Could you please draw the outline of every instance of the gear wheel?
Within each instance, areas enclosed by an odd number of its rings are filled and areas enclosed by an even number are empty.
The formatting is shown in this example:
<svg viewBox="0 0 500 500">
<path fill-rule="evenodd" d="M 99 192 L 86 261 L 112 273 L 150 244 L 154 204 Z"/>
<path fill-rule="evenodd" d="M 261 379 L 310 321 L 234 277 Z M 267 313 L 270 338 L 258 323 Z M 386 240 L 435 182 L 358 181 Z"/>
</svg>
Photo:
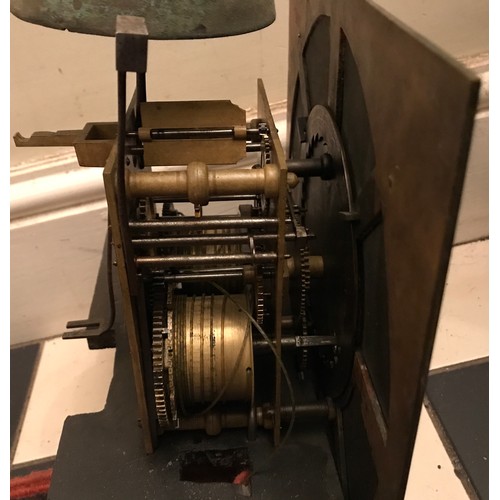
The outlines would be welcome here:
<svg viewBox="0 0 500 500">
<path fill-rule="evenodd" d="M 153 301 L 154 299 L 152 322 L 152 352 L 153 382 L 155 403 L 158 422 L 162 428 L 170 428 L 178 425 L 173 368 L 172 307 L 173 287 L 169 286 L 166 291 L 163 279 L 157 278 L 153 285 Z"/>
</svg>

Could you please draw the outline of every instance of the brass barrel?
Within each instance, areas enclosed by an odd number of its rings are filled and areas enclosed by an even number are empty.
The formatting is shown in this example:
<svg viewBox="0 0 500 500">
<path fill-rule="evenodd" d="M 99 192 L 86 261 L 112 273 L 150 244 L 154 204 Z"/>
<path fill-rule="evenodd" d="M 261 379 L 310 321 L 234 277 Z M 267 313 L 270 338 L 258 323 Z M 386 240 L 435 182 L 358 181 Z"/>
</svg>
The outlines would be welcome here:
<svg viewBox="0 0 500 500">
<path fill-rule="evenodd" d="M 228 385 L 220 401 L 249 401 L 251 396 L 251 387 L 249 373 L 253 376 L 253 360 L 251 326 L 247 317 L 226 297 L 213 295 L 191 296 L 180 295 L 175 298 L 173 317 L 174 341 L 176 376 L 176 391 L 180 398 L 181 408 L 188 409 L 191 405 L 207 404 L 214 400 L 225 386 Z M 246 297 L 242 295 L 232 296 L 242 308 L 248 309 Z"/>
</svg>

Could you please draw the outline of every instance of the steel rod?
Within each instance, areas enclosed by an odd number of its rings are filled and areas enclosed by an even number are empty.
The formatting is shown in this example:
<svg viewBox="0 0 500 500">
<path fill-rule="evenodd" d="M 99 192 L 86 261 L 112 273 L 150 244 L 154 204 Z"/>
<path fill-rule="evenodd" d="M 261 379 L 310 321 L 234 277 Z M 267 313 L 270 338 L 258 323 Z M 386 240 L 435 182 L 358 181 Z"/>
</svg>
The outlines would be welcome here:
<svg viewBox="0 0 500 500">
<path fill-rule="evenodd" d="M 260 152 L 263 150 L 263 146 L 259 143 L 249 143 L 251 144 L 246 144 L 246 152 Z"/>
<path fill-rule="evenodd" d="M 331 419 L 332 410 L 331 406 L 326 402 L 321 402 L 319 401 L 315 403 L 302 404 L 296 405 L 295 410 L 295 414 L 297 418 L 305 417 L 303 418 L 312 417 L 330 417 Z M 291 406 L 286 405 L 281 407 L 281 414 L 283 419 L 289 419 L 292 414 L 292 410 Z"/>
<path fill-rule="evenodd" d="M 142 129 L 138 132 L 131 132 L 127 134 L 130 137 L 142 136 L 143 140 L 180 140 L 187 139 L 191 140 L 214 139 L 226 139 L 239 138 L 254 142 L 261 140 L 260 129 L 251 128 L 236 130 L 235 127 L 187 127 L 185 128 L 160 128 Z"/>
<path fill-rule="evenodd" d="M 253 218 L 231 217 L 213 217 L 207 216 L 202 218 L 186 217 L 175 217 L 168 220 L 161 220 L 134 222 L 129 222 L 129 228 L 132 230 L 160 231 L 171 230 L 196 230 L 200 229 L 241 228 L 275 228 L 278 224 L 278 218 L 267 218 L 257 217 Z"/>
<path fill-rule="evenodd" d="M 151 140 L 187 139 L 209 139 L 228 138 L 232 138 L 234 134 L 233 128 L 201 128 L 171 129 L 160 128 L 156 129 L 151 129 L 150 134 Z"/>
<path fill-rule="evenodd" d="M 253 340 L 253 345 L 254 351 L 263 352 L 270 352 L 269 345 L 266 340 L 257 338 Z M 282 336 L 281 341 L 282 348 L 292 349 L 297 347 L 296 340 L 295 336 Z"/>
<path fill-rule="evenodd" d="M 226 195 L 216 196 L 210 197 L 210 202 L 233 201 L 253 201 L 258 195 L 251 194 L 249 195 Z M 186 203 L 190 201 L 186 198 L 188 197 L 178 198 L 167 197 L 161 196 L 153 196 L 153 201 L 157 203 L 169 203 L 173 202 L 178 203 Z"/>
<path fill-rule="evenodd" d="M 246 152 L 260 152 L 264 149 L 265 151 L 265 146 L 264 146 L 259 143 L 247 143 L 246 146 Z M 127 150 L 132 154 L 140 154 L 144 152 L 144 148 L 140 146 L 132 146 Z M 132 137 L 132 135 L 129 136 Z"/>
<path fill-rule="evenodd" d="M 304 336 L 300 335 L 292 336 L 288 335 L 282 337 L 282 346 L 291 348 L 320 347 L 335 347 L 338 342 L 334 336 L 320 336 L 312 335 Z M 270 347 L 264 340 L 256 339 L 253 342 L 254 349 L 259 350 L 266 350 Z M 293 318 L 283 317 L 281 323 L 283 328 L 289 329 L 293 329 Z"/>
<path fill-rule="evenodd" d="M 192 266 L 219 263 L 222 264 L 247 264 L 269 262 L 275 262 L 277 258 L 276 252 L 266 252 L 268 253 L 244 254 L 212 255 L 186 255 L 164 256 L 150 256 L 136 257 L 135 260 L 138 267 L 147 267 L 157 269 L 163 269 L 171 267 L 186 266 Z"/>
<path fill-rule="evenodd" d="M 173 274 L 165 276 L 164 279 L 167 282 L 187 282 L 208 280 L 229 279 L 238 278 L 242 278 L 243 276 L 242 272 L 232 272 L 210 273 L 189 273 Z"/>
<path fill-rule="evenodd" d="M 140 127 L 142 122 L 141 117 L 141 113 L 140 104 L 146 101 L 147 96 L 146 95 L 146 73 L 136 73 L 136 104 L 135 108 L 136 122 L 136 126 Z M 126 136 L 129 136 L 128 132 Z"/>
<path fill-rule="evenodd" d="M 253 235 L 249 234 L 233 235 L 208 236 L 204 235 L 194 236 L 176 236 L 160 238 L 148 238 L 132 239 L 132 244 L 137 247 L 153 248 L 160 247 L 185 246 L 231 245 L 244 244 L 249 244 L 251 236 L 258 243 L 265 241 L 276 241 L 277 235 L 272 234 L 259 234 Z M 288 233 L 285 238 L 288 242 L 294 240 L 296 237 L 294 233 Z"/>
<path fill-rule="evenodd" d="M 203 429 L 208 430 L 207 423 L 214 418 L 220 419 L 220 427 L 225 429 L 232 428 L 248 427 L 248 413 L 219 410 L 219 412 L 212 412 L 208 414 L 209 419 L 204 416 L 196 416 L 182 417 L 179 422 L 179 428 L 183 430 L 190 430 Z M 335 409 L 332 403 L 319 401 L 314 403 L 297 404 L 293 411 L 291 406 L 281 406 L 280 410 L 284 420 L 290 420 L 292 413 L 298 418 L 326 418 L 332 421 L 335 417 Z M 269 408 L 269 403 L 256 407 L 257 424 L 262 427 L 267 428 L 272 427 L 272 423 L 274 419 L 274 410 Z"/>
<path fill-rule="evenodd" d="M 122 72 L 118 72 L 117 76 L 118 92 L 118 120 L 117 143 L 117 189 L 119 209 L 121 220 L 126 220 L 127 216 L 126 203 L 125 176 L 125 143 L 126 121 L 126 73 Z"/>
<path fill-rule="evenodd" d="M 243 274 L 243 267 L 230 266 L 232 267 L 219 267 L 203 268 L 203 271 L 198 270 L 194 270 L 188 269 L 181 271 L 184 276 L 190 275 L 194 275 L 200 273 L 236 273 Z"/>
<path fill-rule="evenodd" d="M 334 178 L 335 172 L 335 165 L 333 157 L 329 154 L 325 153 L 321 157 L 304 159 L 290 159 L 286 161 L 288 172 L 294 173 L 300 177 L 305 177 L 318 176 L 325 180 Z"/>
</svg>

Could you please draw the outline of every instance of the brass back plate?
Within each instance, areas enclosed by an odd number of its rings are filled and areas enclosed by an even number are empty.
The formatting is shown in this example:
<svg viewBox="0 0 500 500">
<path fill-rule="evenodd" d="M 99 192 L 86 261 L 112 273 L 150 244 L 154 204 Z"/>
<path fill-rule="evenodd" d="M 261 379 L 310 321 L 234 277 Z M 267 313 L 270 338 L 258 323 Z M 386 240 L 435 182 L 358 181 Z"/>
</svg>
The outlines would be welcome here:
<svg viewBox="0 0 500 500">
<path fill-rule="evenodd" d="M 403 499 L 428 372 L 462 188 L 478 92 L 478 79 L 370 2 L 363 0 L 294 0 L 290 5 L 289 114 L 290 151 L 293 157 L 302 157 L 304 141 L 323 143 L 322 137 L 304 138 L 304 122 L 316 105 L 328 107 L 338 125 L 349 163 L 357 221 L 351 223 L 356 246 L 359 291 L 352 301 L 345 299 L 343 317 L 356 316 L 354 331 L 344 331 L 347 321 L 330 322 L 325 314 L 321 319 L 321 328 L 336 329 L 340 339 L 349 333 L 355 337 L 357 351 L 352 360 L 351 392 L 338 399 L 340 422 L 334 449 L 346 496 L 355 499 Z M 341 222 L 335 210 L 328 181 L 309 181 L 306 224 L 324 244 L 325 272 L 333 283 L 338 268 L 330 257 L 335 246 L 331 229 Z M 319 291 L 317 301 L 330 306 L 343 298 L 330 288 Z"/>
</svg>

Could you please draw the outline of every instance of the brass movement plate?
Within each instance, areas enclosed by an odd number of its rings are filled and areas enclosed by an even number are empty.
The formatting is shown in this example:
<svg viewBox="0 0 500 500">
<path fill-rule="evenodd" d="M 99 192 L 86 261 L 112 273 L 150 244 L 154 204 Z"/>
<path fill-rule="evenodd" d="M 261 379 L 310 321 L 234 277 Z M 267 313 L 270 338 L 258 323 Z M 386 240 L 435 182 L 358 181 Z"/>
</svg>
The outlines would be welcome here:
<svg viewBox="0 0 500 500">
<path fill-rule="evenodd" d="M 246 115 L 245 111 L 227 100 L 201 101 L 151 102 L 141 103 L 142 126 L 147 129 L 164 128 L 172 129 L 232 127 L 246 127 Z M 185 140 L 172 140 L 144 142 L 144 161 L 147 166 L 184 165 L 196 160 L 209 164 L 233 164 L 246 156 L 246 140 L 224 139 L 208 139 L 198 140 L 189 139 Z"/>
</svg>

